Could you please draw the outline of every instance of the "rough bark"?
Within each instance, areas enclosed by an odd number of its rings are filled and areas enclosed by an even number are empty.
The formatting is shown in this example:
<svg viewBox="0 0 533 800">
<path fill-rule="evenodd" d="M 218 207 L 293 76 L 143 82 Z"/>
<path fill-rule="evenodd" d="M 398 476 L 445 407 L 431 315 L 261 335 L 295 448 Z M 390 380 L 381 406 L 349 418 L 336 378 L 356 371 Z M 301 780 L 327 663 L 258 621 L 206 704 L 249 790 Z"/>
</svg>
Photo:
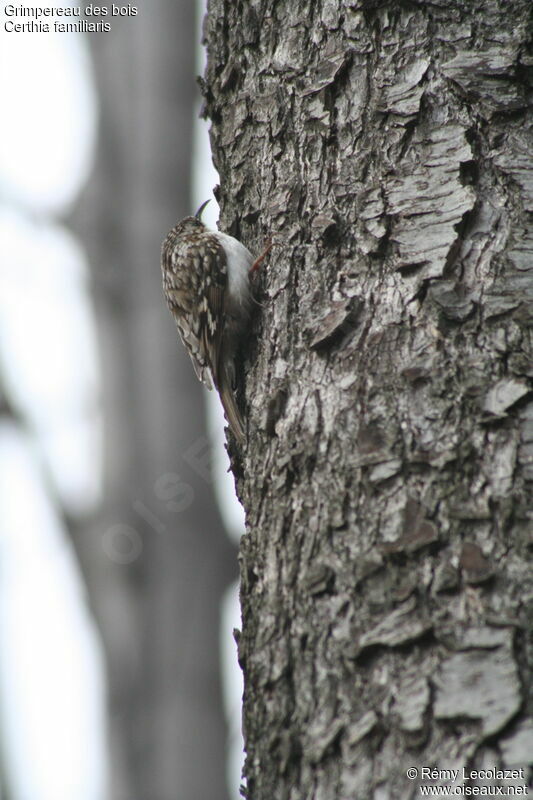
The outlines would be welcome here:
<svg viewBox="0 0 533 800">
<path fill-rule="evenodd" d="M 260 305 L 241 371 L 242 403 L 248 422 L 248 444 L 232 462 L 248 522 L 241 550 L 243 631 L 237 636 L 245 681 L 244 714 L 248 798 L 405 798 L 418 796 L 422 780 L 408 780 L 407 767 L 523 767 L 533 751 L 528 684 L 531 573 L 527 565 L 533 467 L 533 405 L 531 395 L 533 144 L 528 127 L 527 98 L 531 59 L 526 50 L 530 5 L 526 0 L 408 2 L 211 0 L 205 30 L 209 58 L 204 89 L 215 163 L 221 176 L 222 225 L 258 253 L 268 233 L 277 243 L 255 289 Z"/>
<path fill-rule="evenodd" d="M 176 220 L 190 212 L 190 178 L 194 105 L 194 6 L 161 0 L 139 8 L 139 16 L 113 23 L 111 32 L 91 36 L 101 113 L 98 165 L 75 219 L 90 256 L 102 357 L 105 429 L 105 500 L 101 514 L 82 528 L 75 539 L 106 648 L 109 672 L 111 800 L 159 800 L 225 798 L 225 733 L 219 677 L 219 607 L 222 594 L 234 576 L 234 547 L 225 539 L 210 483 L 209 455 L 200 386 L 183 351 L 162 294 L 159 258 L 161 240 Z"/>
</svg>

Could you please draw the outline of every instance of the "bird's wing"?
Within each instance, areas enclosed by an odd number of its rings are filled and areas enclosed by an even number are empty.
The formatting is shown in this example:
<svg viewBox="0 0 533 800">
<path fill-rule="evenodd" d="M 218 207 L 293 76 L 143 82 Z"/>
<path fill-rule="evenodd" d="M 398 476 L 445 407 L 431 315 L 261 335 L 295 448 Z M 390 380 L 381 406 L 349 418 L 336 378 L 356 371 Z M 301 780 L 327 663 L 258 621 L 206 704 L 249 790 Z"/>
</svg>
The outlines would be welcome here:
<svg viewBox="0 0 533 800">
<path fill-rule="evenodd" d="M 224 299 L 227 282 L 227 264 L 225 251 L 215 236 L 203 231 L 196 237 L 191 237 L 186 244 L 187 253 L 174 248 L 167 256 L 171 261 L 164 266 L 166 276 L 164 282 L 166 296 L 178 328 L 181 338 L 189 353 L 197 376 L 208 388 L 212 388 L 212 382 L 218 388 L 220 380 L 220 369 L 219 365 L 224 325 Z M 188 264 L 190 269 L 194 270 L 194 276 L 187 275 L 179 266 L 184 263 Z M 190 291 L 189 285 L 196 287 L 194 291 Z"/>
<path fill-rule="evenodd" d="M 224 301 L 225 287 L 217 285 L 207 287 L 200 311 L 201 350 L 205 360 L 210 368 L 214 384 L 218 389 L 220 385 L 220 365 L 221 351 L 224 322 Z"/>
</svg>

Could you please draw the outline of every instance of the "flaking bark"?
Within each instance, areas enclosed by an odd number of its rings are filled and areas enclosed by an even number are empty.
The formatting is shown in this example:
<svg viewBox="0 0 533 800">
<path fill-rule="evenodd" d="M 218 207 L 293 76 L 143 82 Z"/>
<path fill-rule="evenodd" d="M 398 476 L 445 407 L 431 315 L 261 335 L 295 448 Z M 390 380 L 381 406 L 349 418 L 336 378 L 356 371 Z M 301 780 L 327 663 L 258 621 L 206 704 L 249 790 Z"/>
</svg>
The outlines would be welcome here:
<svg viewBox="0 0 533 800">
<path fill-rule="evenodd" d="M 258 311 L 241 373 L 242 401 L 248 425 L 248 445 L 233 457 L 238 489 L 248 516 L 241 552 L 243 630 L 237 638 L 245 680 L 244 713 L 247 796 L 253 800 L 418 797 L 420 783 L 407 778 L 407 767 L 523 767 L 533 751 L 527 689 L 530 653 L 526 643 L 531 614 L 531 571 L 527 566 L 533 472 L 533 407 L 531 387 L 533 152 L 527 108 L 531 58 L 526 49 L 530 8 L 526 0 L 467 2 L 352 2 L 288 0 L 241 3 L 211 0 L 205 30 L 209 59 L 204 89 L 215 163 L 221 176 L 222 226 L 258 253 L 267 234 L 277 243 L 257 285 Z"/>
</svg>

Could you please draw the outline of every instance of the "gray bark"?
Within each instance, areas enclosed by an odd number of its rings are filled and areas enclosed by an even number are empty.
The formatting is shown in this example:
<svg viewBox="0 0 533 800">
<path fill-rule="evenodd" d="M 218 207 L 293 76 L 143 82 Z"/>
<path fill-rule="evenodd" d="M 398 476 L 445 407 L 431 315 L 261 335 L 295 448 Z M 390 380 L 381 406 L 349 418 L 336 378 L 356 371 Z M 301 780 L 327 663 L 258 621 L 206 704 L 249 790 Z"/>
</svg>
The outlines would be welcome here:
<svg viewBox="0 0 533 800">
<path fill-rule="evenodd" d="M 90 597 L 103 634 L 109 673 L 111 800 L 200 800 L 225 798 L 225 733 L 219 677 L 219 607 L 222 594 L 235 575 L 235 552 L 224 535 L 210 484 L 209 450 L 202 413 L 202 390 L 180 343 L 162 294 L 159 255 L 162 238 L 177 219 L 190 212 L 190 177 L 194 104 L 194 6 L 160 0 L 140 9 L 137 18 L 114 20 L 111 32 L 91 36 L 101 113 L 98 165 L 75 219 L 90 256 L 103 366 L 105 430 L 105 502 L 101 515 L 81 528 L 74 539 L 88 580 Z"/>
<path fill-rule="evenodd" d="M 221 176 L 222 228 L 238 236 L 258 253 L 267 234 L 277 242 L 255 288 L 259 306 L 241 372 L 241 400 L 248 424 L 248 445 L 232 462 L 248 520 L 241 550 L 242 632 L 237 636 L 245 681 L 244 710 L 247 794 L 250 799 L 417 798 L 422 780 L 408 780 L 407 767 L 524 767 L 533 751 L 528 685 L 530 656 L 526 636 L 531 617 L 531 572 L 527 565 L 533 473 L 533 405 L 531 397 L 533 150 L 526 107 L 531 60 L 525 49 L 530 4 L 525 0 L 390 2 L 263 0 L 244 4 L 211 0 L 205 30 L 209 58 L 204 89 L 215 163 Z"/>
</svg>

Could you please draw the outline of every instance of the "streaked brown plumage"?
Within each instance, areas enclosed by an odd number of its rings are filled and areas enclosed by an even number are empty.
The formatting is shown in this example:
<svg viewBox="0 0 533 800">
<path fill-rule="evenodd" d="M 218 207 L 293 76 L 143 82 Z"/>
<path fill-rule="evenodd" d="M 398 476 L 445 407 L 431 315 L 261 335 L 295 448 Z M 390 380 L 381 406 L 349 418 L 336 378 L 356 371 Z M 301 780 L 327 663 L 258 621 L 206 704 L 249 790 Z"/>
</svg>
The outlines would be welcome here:
<svg viewBox="0 0 533 800">
<path fill-rule="evenodd" d="M 191 357 L 197 376 L 209 389 L 214 385 L 218 391 L 231 429 L 239 442 L 244 442 L 244 425 L 234 397 L 234 359 L 239 340 L 249 319 L 250 307 L 249 271 L 253 261 L 251 253 L 236 239 L 220 232 L 208 230 L 199 218 L 203 205 L 196 216 L 183 219 L 167 235 L 162 248 L 162 269 L 164 293 L 182 340 Z"/>
</svg>

